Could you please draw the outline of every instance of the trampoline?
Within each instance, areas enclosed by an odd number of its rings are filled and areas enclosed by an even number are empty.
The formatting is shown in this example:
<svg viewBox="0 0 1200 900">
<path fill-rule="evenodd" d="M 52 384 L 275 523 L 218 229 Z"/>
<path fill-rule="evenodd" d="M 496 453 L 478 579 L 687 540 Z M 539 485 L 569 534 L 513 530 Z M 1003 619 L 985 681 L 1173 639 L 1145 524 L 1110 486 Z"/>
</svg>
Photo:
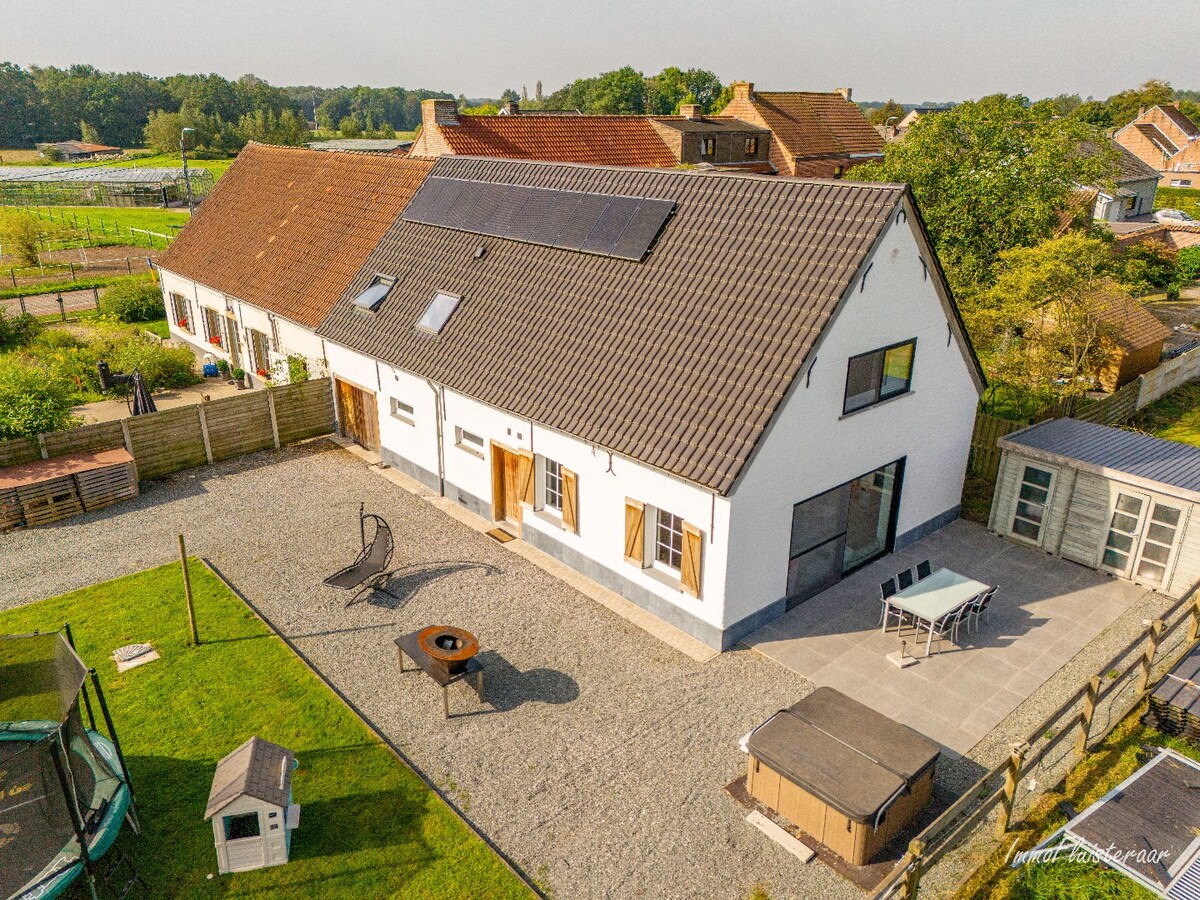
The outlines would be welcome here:
<svg viewBox="0 0 1200 900">
<path fill-rule="evenodd" d="M 0 636 L 0 897 L 10 900 L 46 900 L 59 896 L 82 874 L 92 895 L 96 897 L 96 861 L 110 849 L 125 819 L 137 830 L 127 769 L 96 673 L 85 666 L 72 646 L 69 627 L 50 634 Z M 95 717 L 98 707 L 107 735 L 98 731 Z"/>
</svg>

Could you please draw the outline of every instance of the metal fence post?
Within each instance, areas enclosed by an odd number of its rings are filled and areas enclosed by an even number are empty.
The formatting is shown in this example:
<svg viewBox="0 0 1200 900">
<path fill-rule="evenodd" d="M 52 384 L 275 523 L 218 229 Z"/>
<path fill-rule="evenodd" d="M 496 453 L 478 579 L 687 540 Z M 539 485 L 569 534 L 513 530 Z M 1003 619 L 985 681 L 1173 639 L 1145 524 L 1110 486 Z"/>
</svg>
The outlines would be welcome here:
<svg viewBox="0 0 1200 900">
<path fill-rule="evenodd" d="M 27 313 L 24 295 L 18 295 L 19 307 L 23 315 Z"/>
<path fill-rule="evenodd" d="M 1148 630 L 1147 644 L 1141 663 L 1142 670 L 1138 683 L 1137 691 L 1140 695 L 1145 692 L 1148 686 L 1155 656 L 1164 626 L 1163 620 L 1155 619 L 1151 624 Z"/>
<path fill-rule="evenodd" d="M 128 256 L 125 258 L 127 270 L 127 274 L 132 274 L 131 266 L 130 262 L 130 258 Z"/>
<path fill-rule="evenodd" d="M 61 292 L 58 292 L 56 301 L 58 305 L 60 313 L 60 317 L 62 321 L 66 322 L 66 317 L 64 301 Z"/>
<path fill-rule="evenodd" d="M 1086 753 L 1090 727 L 1098 700 L 1101 678 L 1097 675 L 1093 675 L 1089 680 L 1085 697 L 1083 711 L 1080 718 L 1076 743 L 1076 752 L 1081 756 Z"/>
<path fill-rule="evenodd" d="M 1009 762 L 1005 774 L 1005 780 L 996 829 L 996 839 L 1002 839 L 1008 830 L 1019 777 L 1025 754 L 1029 748 L 1027 744 L 1013 745 Z"/>
<path fill-rule="evenodd" d="M 912 900 L 918 895 L 920 879 L 922 872 L 922 859 L 925 846 L 923 841 L 913 839 L 909 844 L 907 853 L 912 859 L 912 866 L 906 874 L 904 880 L 904 897 L 908 900 Z"/>
<path fill-rule="evenodd" d="M 99 296 L 98 291 L 98 287 L 93 286 L 92 291 L 93 292 L 94 306 L 96 310 L 99 310 L 100 306 Z"/>
</svg>

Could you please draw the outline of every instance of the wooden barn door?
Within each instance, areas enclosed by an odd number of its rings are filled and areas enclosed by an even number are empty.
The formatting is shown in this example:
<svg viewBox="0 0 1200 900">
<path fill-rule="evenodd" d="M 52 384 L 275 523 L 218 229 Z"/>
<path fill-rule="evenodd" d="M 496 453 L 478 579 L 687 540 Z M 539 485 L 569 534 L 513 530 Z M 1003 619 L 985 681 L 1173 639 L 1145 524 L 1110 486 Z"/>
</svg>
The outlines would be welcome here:
<svg viewBox="0 0 1200 900">
<path fill-rule="evenodd" d="M 492 453 L 493 514 L 495 519 L 518 523 L 522 521 L 521 500 L 533 505 L 533 458 L 531 454 L 515 452 L 493 443 Z"/>
<path fill-rule="evenodd" d="M 342 434 L 369 450 L 379 450 L 379 435 L 378 412 L 374 393 L 362 389 L 340 379 L 335 379 L 339 421 Z"/>
</svg>

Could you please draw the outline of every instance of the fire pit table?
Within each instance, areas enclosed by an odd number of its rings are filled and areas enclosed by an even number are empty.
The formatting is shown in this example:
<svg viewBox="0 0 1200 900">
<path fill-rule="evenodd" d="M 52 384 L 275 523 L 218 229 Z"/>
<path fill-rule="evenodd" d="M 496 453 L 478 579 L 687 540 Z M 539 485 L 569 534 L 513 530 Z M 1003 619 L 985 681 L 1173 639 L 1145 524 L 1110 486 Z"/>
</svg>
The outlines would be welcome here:
<svg viewBox="0 0 1200 900">
<path fill-rule="evenodd" d="M 477 640 L 470 632 L 448 625 L 435 625 L 396 638 L 395 643 L 398 649 L 398 660 L 401 673 L 406 672 L 405 657 L 410 659 L 442 688 L 444 718 L 449 718 L 448 687 L 455 682 L 473 677 L 475 690 L 479 701 L 483 703 L 483 666 L 475 657 L 479 649 Z"/>
</svg>

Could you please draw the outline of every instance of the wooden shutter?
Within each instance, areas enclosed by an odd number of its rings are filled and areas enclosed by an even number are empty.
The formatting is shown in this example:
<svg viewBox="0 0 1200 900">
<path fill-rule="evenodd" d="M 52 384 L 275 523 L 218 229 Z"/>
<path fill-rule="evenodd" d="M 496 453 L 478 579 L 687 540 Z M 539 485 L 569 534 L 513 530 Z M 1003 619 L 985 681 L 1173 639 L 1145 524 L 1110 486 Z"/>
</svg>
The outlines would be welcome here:
<svg viewBox="0 0 1200 900">
<path fill-rule="evenodd" d="M 560 470 L 562 483 L 562 518 L 564 527 L 571 532 L 578 533 L 579 529 L 578 522 L 577 474 L 561 466 Z"/>
<path fill-rule="evenodd" d="M 683 540 L 681 574 L 681 580 L 684 591 L 694 597 L 699 598 L 701 581 L 703 538 L 701 531 L 689 523 L 683 522 Z"/>
<path fill-rule="evenodd" d="M 518 496 L 520 500 L 532 508 L 534 504 L 534 475 L 535 469 L 533 453 L 522 449 L 518 454 L 519 459 L 517 472 Z"/>
<path fill-rule="evenodd" d="M 644 522 L 645 518 L 644 505 L 640 502 L 626 497 L 625 504 L 625 545 L 624 558 L 629 563 L 642 566 L 644 558 Z"/>
</svg>

